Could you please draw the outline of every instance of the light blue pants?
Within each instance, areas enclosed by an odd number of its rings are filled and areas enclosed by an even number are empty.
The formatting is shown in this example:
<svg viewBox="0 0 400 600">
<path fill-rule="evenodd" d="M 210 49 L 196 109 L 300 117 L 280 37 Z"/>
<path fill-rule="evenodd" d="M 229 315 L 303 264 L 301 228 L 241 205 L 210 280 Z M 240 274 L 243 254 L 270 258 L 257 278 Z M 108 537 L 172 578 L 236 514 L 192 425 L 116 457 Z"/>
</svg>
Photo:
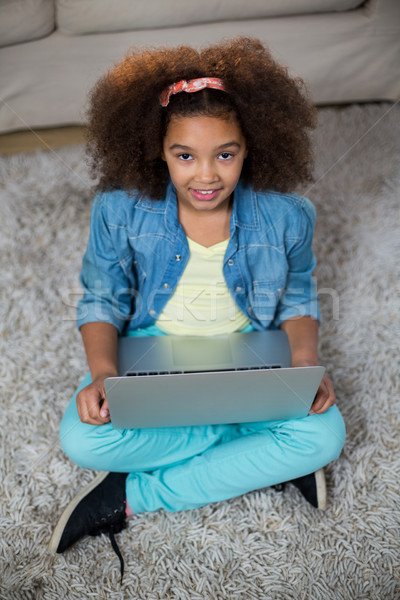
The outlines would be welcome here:
<svg viewBox="0 0 400 600">
<path fill-rule="evenodd" d="M 237 424 L 137 429 L 114 429 L 110 423 L 98 426 L 81 423 L 76 406 L 76 394 L 92 381 L 89 373 L 83 380 L 67 408 L 60 426 L 60 437 L 64 452 L 80 467 L 103 471 L 127 472 L 126 493 L 128 504 L 134 513 L 159 510 L 178 511 L 199 507 L 299 477 L 317 470 L 339 457 L 345 440 L 345 425 L 336 405 L 321 415 L 312 415 L 297 419 Z M 158 334 L 155 326 L 146 333 Z"/>
</svg>

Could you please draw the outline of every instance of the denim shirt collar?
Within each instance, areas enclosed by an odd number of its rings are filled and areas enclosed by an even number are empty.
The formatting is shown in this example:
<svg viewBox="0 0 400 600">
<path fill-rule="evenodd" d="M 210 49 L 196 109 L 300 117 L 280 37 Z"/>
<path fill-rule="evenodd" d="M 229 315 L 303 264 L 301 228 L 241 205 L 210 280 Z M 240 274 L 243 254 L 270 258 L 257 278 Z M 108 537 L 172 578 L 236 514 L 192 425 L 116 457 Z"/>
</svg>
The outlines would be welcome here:
<svg viewBox="0 0 400 600">
<path fill-rule="evenodd" d="M 230 223 L 230 234 L 232 236 L 236 228 L 244 229 L 250 231 L 260 231 L 260 221 L 257 196 L 253 189 L 240 180 L 239 181 L 234 192 L 234 199 Z M 167 185 L 165 197 L 161 200 L 154 201 L 146 197 L 142 197 L 137 204 L 138 208 L 160 215 L 164 214 L 164 222 L 165 228 L 171 235 L 176 236 L 180 226 L 178 218 L 176 190 L 171 181 Z"/>
</svg>

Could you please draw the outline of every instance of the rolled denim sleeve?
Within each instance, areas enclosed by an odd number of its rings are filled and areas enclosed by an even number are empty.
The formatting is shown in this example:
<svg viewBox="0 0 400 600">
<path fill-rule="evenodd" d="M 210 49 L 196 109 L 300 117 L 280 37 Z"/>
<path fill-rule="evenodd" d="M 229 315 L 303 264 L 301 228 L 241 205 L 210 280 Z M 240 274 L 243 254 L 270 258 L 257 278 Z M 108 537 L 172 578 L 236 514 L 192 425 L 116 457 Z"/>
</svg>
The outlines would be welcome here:
<svg viewBox="0 0 400 600">
<path fill-rule="evenodd" d="M 94 200 L 91 215 L 89 239 L 83 260 L 79 279 L 83 290 L 83 295 L 78 303 L 77 314 L 77 327 L 79 328 L 85 323 L 98 321 L 110 323 L 116 327 L 120 333 L 131 314 L 132 304 L 132 294 L 130 290 L 133 284 L 129 280 L 121 265 L 121 257 L 119 257 L 115 248 L 107 218 L 107 208 L 104 196 L 98 195 Z"/>
<path fill-rule="evenodd" d="M 288 319 L 298 316 L 310 316 L 320 321 L 319 303 L 316 288 L 316 282 L 312 276 L 316 263 L 316 259 L 312 247 L 313 235 L 316 215 L 314 205 L 304 197 L 301 206 L 301 217 L 298 221 L 299 227 L 297 232 L 291 232 L 287 240 L 287 251 L 288 271 L 285 289 L 278 304 L 275 320 L 275 324 L 279 325 Z"/>
</svg>

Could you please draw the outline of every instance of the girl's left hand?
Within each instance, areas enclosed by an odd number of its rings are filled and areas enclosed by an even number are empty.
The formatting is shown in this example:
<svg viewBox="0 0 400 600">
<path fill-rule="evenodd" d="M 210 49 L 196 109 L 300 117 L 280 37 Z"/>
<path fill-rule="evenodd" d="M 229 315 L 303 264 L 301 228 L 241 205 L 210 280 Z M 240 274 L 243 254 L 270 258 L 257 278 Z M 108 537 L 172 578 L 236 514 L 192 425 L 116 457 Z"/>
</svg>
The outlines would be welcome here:
<svg viewBox="0 0 400 600">
<path fill-rule="evenodd" d="M 314 400 L 310 409 L 309 414 L 321 414 L 327 411 L 330 407 L 336 403 L 336 399 L 332 381 L 326 374 L 324 374 Z M 292 362 L 293 367 L 311 366 L 315 366 L 319 363 L 310 360 L 298 359 Z"/>
<path fill-rule="evenodd" d="M 318 389 L 316 396 L 310 409 L 309 414 L 321 414 L 327 411 L 330 407 L 336 403 L 336 399 L 334 391 L 333 384 L 330 378 L 326 374 L 325 373 Z"/>
</svg>

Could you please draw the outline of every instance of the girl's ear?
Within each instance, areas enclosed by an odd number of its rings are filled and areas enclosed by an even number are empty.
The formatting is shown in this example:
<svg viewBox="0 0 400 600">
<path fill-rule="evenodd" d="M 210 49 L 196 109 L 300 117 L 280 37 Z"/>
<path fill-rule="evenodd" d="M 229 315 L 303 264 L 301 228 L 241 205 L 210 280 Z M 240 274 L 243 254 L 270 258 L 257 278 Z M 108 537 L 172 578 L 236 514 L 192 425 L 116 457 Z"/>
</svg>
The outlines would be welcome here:
<svg viewBox="0 0 400 600">
<path fill-rule="evenodd" d="M 164 152 L 162 149 L 160 157 L 161 157 L 161 158 L 164 162 L 166 161 Z"/>
</svg>

